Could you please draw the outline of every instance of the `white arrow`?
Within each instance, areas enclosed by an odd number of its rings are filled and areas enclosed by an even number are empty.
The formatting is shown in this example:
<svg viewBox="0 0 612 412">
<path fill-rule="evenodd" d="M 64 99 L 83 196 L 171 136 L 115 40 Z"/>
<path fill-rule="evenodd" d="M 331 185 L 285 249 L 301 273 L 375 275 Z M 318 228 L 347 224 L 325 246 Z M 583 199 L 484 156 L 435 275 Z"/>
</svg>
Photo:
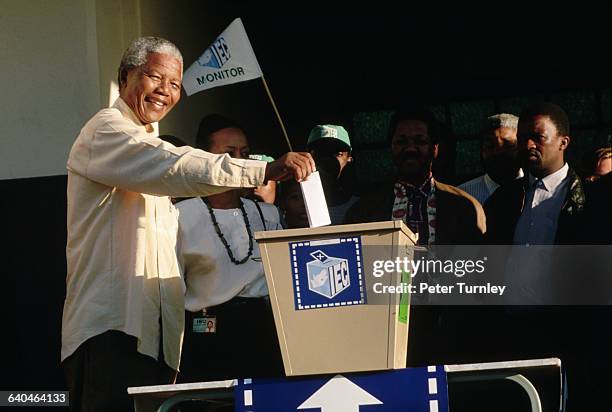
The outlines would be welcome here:
<svg viewBox="0 0 612 412">
<path fill-rule="evenodd" d="M 336 375 L 315 392 L 296 409 L 320 408 L 322 412 L 359 412 L 360 405 L 380 405 L 384 403 L 382 402 L 357 385 L 341 375 Z"/>
</svg>

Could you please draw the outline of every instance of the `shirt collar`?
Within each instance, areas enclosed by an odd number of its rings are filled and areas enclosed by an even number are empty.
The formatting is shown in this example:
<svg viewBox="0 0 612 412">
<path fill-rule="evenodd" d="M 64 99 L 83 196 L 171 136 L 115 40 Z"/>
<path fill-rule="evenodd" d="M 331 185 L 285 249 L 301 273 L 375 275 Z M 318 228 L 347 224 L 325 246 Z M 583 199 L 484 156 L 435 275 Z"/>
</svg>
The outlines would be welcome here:
<svg viewBox="0 0 612 412">
<path fill-rule="evenodd" d="M 147 125 L 143 125 L 136 115 L 126 102 L 119 96 L 115 101 L 112 107 L 118 109 L 122 114 L 126 118 L 133 122 L 136 126 L 144 127 L 147 132 L 151 133 L 157 130 L 153 124 Z"/>
<path fill-rule="evenodd" d="M 566 162 L 562 168 L 553 173 L 546 176 L 541 179 L 544 189 L 550 192 L 555 192 L 559 186 L 567 176 L 569 168 L 568 164 Z M 534 183 L 538 179 L 533 176 L 529 173 L 529 182 L 532 187 Z"/>
</svg>

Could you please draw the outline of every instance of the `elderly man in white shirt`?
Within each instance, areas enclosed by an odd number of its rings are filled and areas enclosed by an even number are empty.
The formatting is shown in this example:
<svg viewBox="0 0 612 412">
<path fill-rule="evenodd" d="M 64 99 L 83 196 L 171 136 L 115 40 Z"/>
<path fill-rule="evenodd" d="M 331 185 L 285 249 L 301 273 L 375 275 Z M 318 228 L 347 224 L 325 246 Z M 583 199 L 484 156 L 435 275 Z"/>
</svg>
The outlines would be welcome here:
<svg viewBox="0 0 612 412">
<path fill-rule="evenodd" d="M 180 51 L 167 40 L 151 37 L 135 40 L 124 53 L 119 69 L 120 96 L 112 107 L 100 111 L 85 124 L 71 150 L 67 164 L 68 188 L 67 288 L 62 323 L 62 361 L 71 394 L 72 410 L 129 410 L 134 407 L 126 391 L 126 387 L 173 382 L 178 369 L 184 324 L 184 287 L 180 277 L 175 248 L 178 227 L 176 211 L 170 201 L 170 196 L 205 196 L 234 188 L 260 186 L 268 179 L 281 180 L 290 176 L 303 180 L 314 168 L 314 160 L 306 153 L 288 153 L 272 163 L 231 158 L 227 155 L 216 155 L 188 147 L 178 148 L 159 139 L 152 124 L 161 120 L 180 99 L 183 63 Z"/>
<path fill-rule="evenodd" d="M 515 179 L 524 176 L 518 161 L 517 137 L 518 117 L 511 114 L 502 113 L 488 117 L 486 125 L 481 133 L 481 157 L 484 168 L 485 174 L 459 185 L 458 187 L 473 196 L 483 205 L 498 187 Z"/>
</svg>

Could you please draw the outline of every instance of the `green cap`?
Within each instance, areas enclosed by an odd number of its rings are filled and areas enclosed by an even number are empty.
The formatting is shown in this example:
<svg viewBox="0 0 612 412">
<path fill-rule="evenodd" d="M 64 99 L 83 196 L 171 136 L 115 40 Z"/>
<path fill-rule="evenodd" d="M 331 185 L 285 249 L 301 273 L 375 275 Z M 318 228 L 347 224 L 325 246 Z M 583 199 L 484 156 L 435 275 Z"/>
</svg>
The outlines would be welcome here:
<svg viewBox="0 0 612 412">
<path fill-rule="evenodd" d="M 336 125 L 331 125 L 318 125 L 313 128 L 310 133 L 308 138 L 307 145 L 308 146 L 317 141 L 323 139 L 336 139 L 346 145 L 349 150 L 351 149 L 351 145 L 348 133 L 344 127 Z"/>
<path fill-rule="evenodd" d="M 273 162 L 275 159 L 273 157 L 263 154 L 250 154 L 249 157 L 249 159 L 254 160 L 264 161 L 268 163 Z"/>
</svg>

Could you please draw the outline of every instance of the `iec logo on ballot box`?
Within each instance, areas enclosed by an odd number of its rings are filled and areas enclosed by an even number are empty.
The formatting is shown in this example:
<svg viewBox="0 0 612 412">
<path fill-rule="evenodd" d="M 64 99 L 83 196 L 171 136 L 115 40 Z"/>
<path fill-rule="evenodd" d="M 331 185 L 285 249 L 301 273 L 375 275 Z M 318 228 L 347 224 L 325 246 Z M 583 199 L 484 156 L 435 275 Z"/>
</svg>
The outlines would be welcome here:
<svg viewBox="0 0 612 412">
<path fill-rule="evenodd" d="M 289 246 L 294 282 L 293 286 L 296 310 L 323 308 L 362 304 L 366 303 L 365 286 L 362 268 L 361 237 L 347 237 L 343 238 L 314 241 L 289 242 Z"/>
</svg>

